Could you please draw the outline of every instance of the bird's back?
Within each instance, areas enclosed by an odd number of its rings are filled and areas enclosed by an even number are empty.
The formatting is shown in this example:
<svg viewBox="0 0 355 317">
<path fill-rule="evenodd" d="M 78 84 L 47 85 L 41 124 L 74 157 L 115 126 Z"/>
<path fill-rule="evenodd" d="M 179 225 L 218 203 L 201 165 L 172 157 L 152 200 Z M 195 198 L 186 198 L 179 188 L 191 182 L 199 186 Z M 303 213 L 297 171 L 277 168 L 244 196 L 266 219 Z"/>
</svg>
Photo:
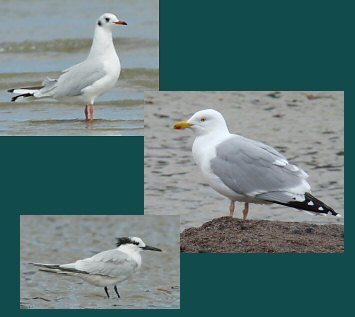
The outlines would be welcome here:
<svg viewBox="0 0 355 317">
<path fill-rule="evenodd" d="M 77 262 L 65 265 L 61 265 L 62 268 L 72 268 L 92 274 L 107 275 L 107 276 L 116 277 L 133 273 L 139 266 L 137 262 L 130 256 L 116 249 L 112 249 L 98 253 L 92 257 L 76 261 Z"/>
</svg>

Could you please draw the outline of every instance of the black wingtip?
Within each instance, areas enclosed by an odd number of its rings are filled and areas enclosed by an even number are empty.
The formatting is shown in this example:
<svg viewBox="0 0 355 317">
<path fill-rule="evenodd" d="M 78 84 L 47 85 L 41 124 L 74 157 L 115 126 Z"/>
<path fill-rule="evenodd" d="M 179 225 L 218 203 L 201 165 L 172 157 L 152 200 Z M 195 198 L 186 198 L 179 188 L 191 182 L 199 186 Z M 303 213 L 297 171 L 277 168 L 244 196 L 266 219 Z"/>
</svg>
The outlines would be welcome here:
<svg viewBox="0 0 355 317">
<path fill-rule="evenodd" d="M 319 214 L 329 215 L 329 214 L 333 216 L 339 216 L 339 214 L 338 213 L 334 211 L 334 209 L 330 207 L 318 199 L 313 196 L 309 193 L 305 193 L 305 200 L 302 202 L 296 201 L 292 201 L 288 203 L 282 203 L 274 201 L 275 203 L 302 210 L 304 210 L 312 212 Z"/>
<path fill-rule="evenodd" d="M 9 91 L 7 92 L 13 93 L 15 89 L 10 89 L 6 91 Z"/>
<path fill-rule="evenodd" d="M 29 264 L 30 264 L 40 267 L 52 269 L 60 269 L 60 266 L 56 264 L 48 264 L 38 263 L 34 263 L 30 262 Z"/>
<path fill-rule="evenodd" d="M 24 93 L 26 94 L 22 94 L 12 97 L 11 100 L 12 102 L 16 101 L 19 97 L 24 97 L 24 98 L 33 96 L 35 94 L 31 93 Z"/>
</svg>

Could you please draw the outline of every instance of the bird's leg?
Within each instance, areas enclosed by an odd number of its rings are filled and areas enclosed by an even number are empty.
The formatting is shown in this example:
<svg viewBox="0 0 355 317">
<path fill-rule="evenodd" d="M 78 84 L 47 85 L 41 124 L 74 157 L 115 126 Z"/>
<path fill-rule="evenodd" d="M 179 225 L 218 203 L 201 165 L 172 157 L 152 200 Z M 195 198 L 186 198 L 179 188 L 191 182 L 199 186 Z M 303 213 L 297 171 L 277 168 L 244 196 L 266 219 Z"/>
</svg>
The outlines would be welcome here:
<svg viewBox="0 0 355 317">
<path fill-rule="evenodd" d="M 93 121 L 94 119 L 94 105 L 92 104 L 90 104 L 90 121 Z"/>
<path fill-rule="evenodd" d="M 119 299 L 120 297 L 120 296 L 117 289 L 117 287 L 115 284 L 114 289 L 118 297 Z"/>
<path fill-rule="evenodd" d="M 235 202 L 233 201 L 230 202 L 230 208 L 229 206 L 230 212 L 230 217 L 233 218 L 233 216 L 235 208 Z"/>
<path fill-rule="evenodd" d="M 88 105 L 86 105 L 85 107 L 84 114 L 85 112 L 86 121 L 88 121 Z"/>
<path fill-rule="evenodd" d="M 105 286 L 104 289 L 106 293 L 108 298 L 110 298 L 108 291 L 107 286 Z"/>
<path fill-rule="evenodd" d="M 246 220 L 247 218 L 248 213 L 249 203 L 247 203 L 246 201 L 245 206 L 243 210 L 243 220 Z"/>
</svg>

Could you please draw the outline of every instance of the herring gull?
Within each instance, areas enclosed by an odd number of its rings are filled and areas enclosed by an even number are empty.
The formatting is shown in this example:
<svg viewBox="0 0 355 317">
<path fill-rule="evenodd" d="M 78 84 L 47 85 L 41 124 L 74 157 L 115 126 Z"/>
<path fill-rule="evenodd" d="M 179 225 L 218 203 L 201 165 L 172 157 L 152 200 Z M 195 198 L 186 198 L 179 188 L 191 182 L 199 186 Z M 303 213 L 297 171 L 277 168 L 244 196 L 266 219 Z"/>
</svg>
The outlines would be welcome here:
<svg viewBox="0 0 355 317">
<path fill-rule="evenodd" d="M 310 184 L 306 181 L 308 174 L 298 167 L 289 163 L 285 157 L 269 145 L 230 133 L 222 114 L 212 109 L 197 111 L 189 120 L 175 123 L 174 128 L 179 129 L 191 128 L 196 134 L 192 149 L 194 159 L 201 171 L 204 178 L 213 189 L 230 200 L 230 216 L 233 217 L 235 206 L 235 201 L 244 202 L 243 219 L 246 220 L 250 203 L 265 204 L 275 203 L 317 214 L 339 216 L 333 209 L 310 194 Z"/>
</svg>

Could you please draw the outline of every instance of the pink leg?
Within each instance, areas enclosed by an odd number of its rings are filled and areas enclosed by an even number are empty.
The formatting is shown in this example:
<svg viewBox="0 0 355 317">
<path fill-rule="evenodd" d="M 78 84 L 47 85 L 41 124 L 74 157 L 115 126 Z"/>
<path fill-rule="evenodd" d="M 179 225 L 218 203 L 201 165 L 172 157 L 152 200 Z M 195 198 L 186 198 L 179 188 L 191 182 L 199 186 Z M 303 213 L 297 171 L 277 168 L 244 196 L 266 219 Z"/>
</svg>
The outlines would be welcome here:
<svg viewBox="0 0 355 317">
<path fill-rule="evenodd" d="M 233 218 L 233 216 L 235 208 L 235 202 L 233 201 L 230 202 L 230 208 L 229 206 L 230 212 L 230 217 Z"/>
<path fill-rule="evenodd" d="M 88 107 L 86 104 L 84 112 L 85 113 L 86 121 L 88 121 Z"/>
<path fill-rule="evenodd" d="M 92 104 L 90 104 L 90 121 L 93 121 L 94 119 L 94 105 Z"/>
<path fill-rule="evenodd" d="M 245 207 L 243 211 L 243 220 L 246 220 L 247 218 L 248 213 L 249 203 L 245 203 Z"/>
</svg>

